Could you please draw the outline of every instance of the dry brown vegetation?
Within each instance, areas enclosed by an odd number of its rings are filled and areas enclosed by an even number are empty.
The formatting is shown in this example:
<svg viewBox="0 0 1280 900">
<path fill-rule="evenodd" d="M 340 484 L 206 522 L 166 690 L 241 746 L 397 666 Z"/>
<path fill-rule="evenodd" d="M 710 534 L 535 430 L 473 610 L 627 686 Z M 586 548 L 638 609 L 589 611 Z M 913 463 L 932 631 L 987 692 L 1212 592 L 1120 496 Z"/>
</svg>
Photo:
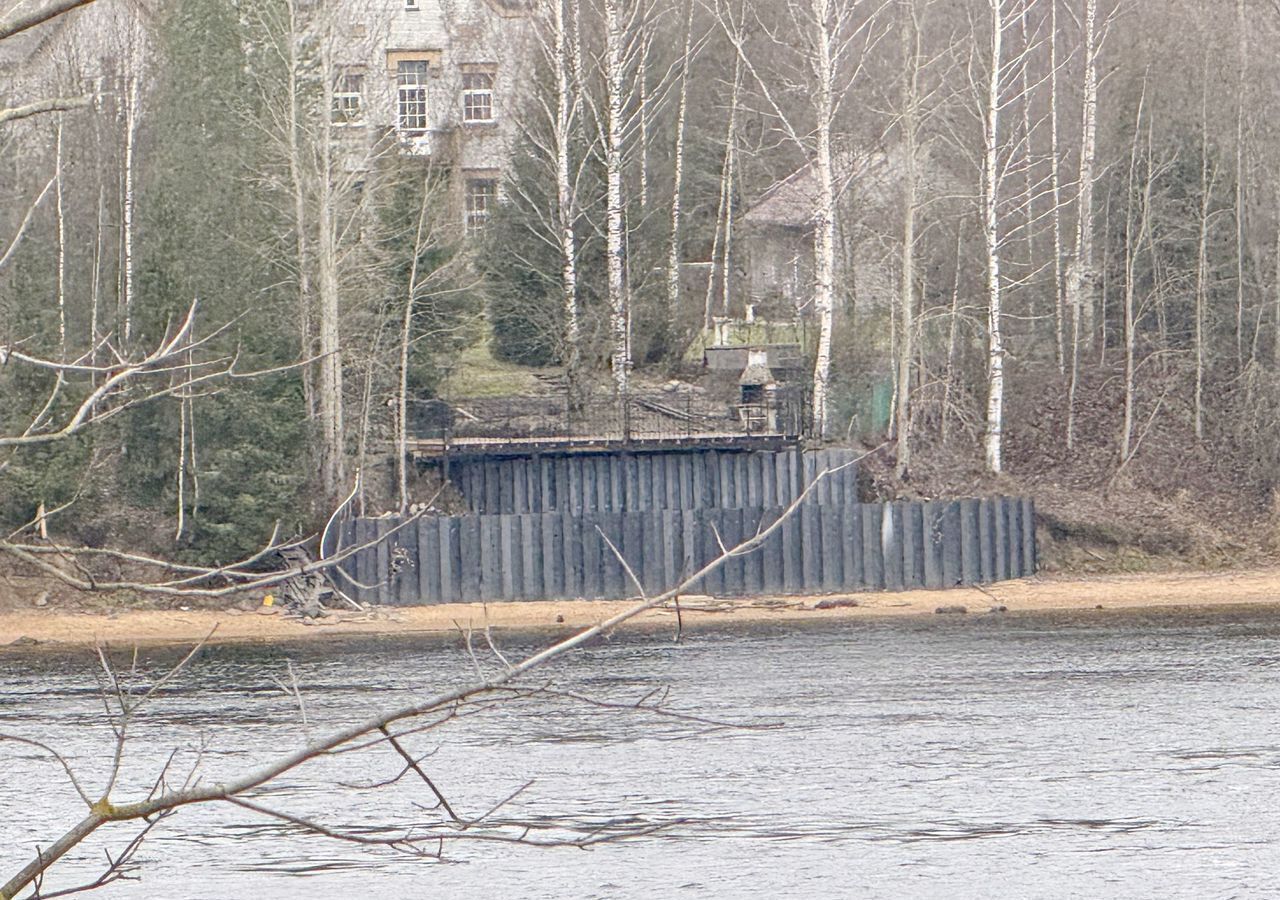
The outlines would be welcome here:
<svg viewBox="0 0 1280 900">
<path fill-rule="evenodd" d="M 1215 569 L 1266 564 L 1276 559 L 1277 512 L 1273 487 L 1253 442 L 1232 440 L 1232 434 L 1197 443 L 1186 404 L 1166 395 L 1157 414 L 1144 427 L 1138 452 L 1127 465 L 1120 466 L 1116 439 L 1122 423 L 1122 383 L 1116 370 L 1091 369 L 1077 396 L 1076 447 L 1068 452 L 1062 431 L 1066 393 L 1059 380 L 1032 373 L 1015 380 L 1007 440 L 1008 471 L 993 477 L 980 465 L 975 440 L 965 447 L 963 438 L 946 445 L 922 440 L 908 479 L 894 478 L 892 460 L 885 454 L 867 464 L 867 491 L 878 497 L 946 497 L 993 493 L 1026 493 L 1036 498 L 1043 572 L 1064 575 L 1199 568 Z"/>
</svg>

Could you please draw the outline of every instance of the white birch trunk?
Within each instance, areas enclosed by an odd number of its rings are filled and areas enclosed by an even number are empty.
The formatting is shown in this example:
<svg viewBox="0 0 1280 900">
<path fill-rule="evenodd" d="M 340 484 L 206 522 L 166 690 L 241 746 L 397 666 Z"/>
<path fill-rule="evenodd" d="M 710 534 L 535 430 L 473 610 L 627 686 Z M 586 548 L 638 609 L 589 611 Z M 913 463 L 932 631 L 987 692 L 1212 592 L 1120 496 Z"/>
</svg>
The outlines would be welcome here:
<svg viewBox="0 0 1280 900">
<path fill-rule="evenodd" d="M 583 50 L 581 36 L 581 10 L 578 0 L 570 0 L 568 25 L 570 37 L 568 44 L 573 81 L 579 90 L 584 90 L 587 83 L 584 71 Z"/>
<path fill-rule="evenodd" d="M 125 92 L 124 183 L 122 202 L 122 254 L 120 306 L 120 332 L 123 342 L 127 345 L 132 335 L 132 311 L 134 275 L 133 224 L 135 209 L 134 162 L 139 101 L 137 77 L 130 74 L 127 79 Z"/>
<path fill-rule="evenodd" d="M 176 524 L 174 536 L 175 541 L 180 540 L 185 528 L 185 507 L 186 503 L 185 492 L 186 487 L 188 407 L 186 399 L 179 395 L 178 400 L 180 416 L 179 424 L 180 452 L 175 475 L 176 493 Z"/>
<path fill-rule="evenodd" d="M 646 35 L 642 40 L 642 46 L 639 56 L 636 77 L 638 96 L 639 134 L 638 160 L 639 166 L 639 202 L 641 210 L 648 209 L 650 192 L 650 176 L 647 153 L 650 137 L 650 119 L 648 73 L 648 60 L 649 42 Z"/>
<path fill-rule="evenodd" d="M 401 324 L 398 368 L 396 434 L 396 470 L 398 501 L 398 508 L 401 514 L 407 513 L 409 505 L 408 474 L 408 425 L 407 421 L 408 405 L 408 373 L 410 358 L 411 334 L 417 264 L 416 253 L 406 294 Z"/>
<path fill-rule="evenodd" d="M 291 0 L 287 5 L 288 20 L 286 82 L 288 112 L 287 131 L 287 153 L 290 184 L 292 191 L 294 240 L 298 278 L 298 314 L 299 360 L 308 360 L 313 356 L 312 293 L 308 235 L 309 222 L 302 156 L 299 71 L 300 67 L 299 44 L 302 39 L 296 3 Z M 316 403 L 313 366 L 307 364 L 302 370 L 304 402 L 310 416 L 316 416 Z"/>
<path fill-rule="evenodd" d="M 318 407 L 321 435 L 321 485 L 327 501 L 336 499 L 345 480 L 343 404 L 343 367 L 340 319 L 341 315 L 335 190 L 334 185 L 335 169 L 328 113 L 332 106 L 332 81 L 325 76 L 322 108 L 326 121 L 318 126 L 321 136 L 317 220 L 318 235 L 316 256 L 319 306 L 318 326 L 320 382 L 318 388 Z M 322 57 L 322 72 L 332 71 L 327 51 Z"/>
<path fill-rule="evenodd" d="M 607 289 L 610 314 L 613 378 L 618 401 L 625 417 L 630 366 L 629 313 L 626 294 L 624 214 L 622 185 L 624 110 L 624 30 L 620 0 L 604 0 L 606 37 L 605 57 L 607 96 L 607 111 L 605 159 L 607 183 L 606 218 Z"/>
<path fill-rule="evenodd" d="M 1085 335 L 1093 335 L 1093 302 L 1091 286 L 1093 275 L 1093 210 L 1096 144 L 1097 91 L 1097 65 L 1096 0 L 1084 0 L 1083 51 L 1083 82 L 1081 136 L 1081 150 L 1077 188 L 1077 223 L 1074 253 L 1067 269 L 1066 303 L 1072 314 L 1071 374 L 1068 395 L 1068 410 L 1066 444 L 1068 449 L 1074 448 L 1074 404 L 1079 375 L 1080 344 Z"/>
<path fill-rule="evenodd" d="M 814 435 L 825 437 L 828 427 L 828 400 L 831 366 L 832 335 L 834 320 L 835 236 L 835 208 L 836 192 L 833 165 L 832 131 L 835 99 L 833 79 L 832 42 L 840 38 L 826 30 L 831 14 L 831 0 L 812 0 L 812 12 L 816 29 L 815 96 L 817 116 L 814 166 L 818 184 L 813 230 L 815 271 L 814 304 L 819 330 L 813 377 L 812 414 Z"/>
<path fill-rule="evenodd" d="M 174 541 L 180 541 L 186 526 L 187 486 L 190 474 L 194 474 L 195 462 L 194 423 L 194 406 L 190 388 L 184 388 L 175 395 L 179 406 L 179 457 L 175 473 L 176 491 L 176 522 Z M 191 366 L 193 362 L 193 353 L 188 349 L 186 356 L 186 365 Z"/>
<path fill-rule="evenodd" d="M 903 140 L 906 157 L 903 184 L 903 228 L 900 255 L 899 312 L 901 332 L 896 381 L 896 473 L 899 478 L 905 477 L 910 466 L 911 365 L 914 348 L 913 341 L 916 324 L 914 307 L 916 222 L 917 206 L 917 142 L 919 91 L 919 33 L 915 17 L 914 0 L 902 0 L 902 39 L 904 71 L 901 119 Z"/>
<path fill-rule="evenodd" d="M 1202 158 L 1200 187 L 1201 195 L 1197 249 L 1197 260 L 1195 284 L 1195 327 L 1194 332 L 1195 354 L 1194 415 L 1194 431 L 1197 441 L 1202 441 L 1204 436 L 1203 423 L 1204 337 L 1205 314 L 1207 305 L 1207 251 L 1209 234 L 1210 200 L 1209 155 L 1207 117 L 1207 81 L 1202 101 Z"/>
<path fill-rule="evenodd" d="M 732 288 L 732 258 L 734 234 L 734 182 L 738 175 L 738 169 L 736 147 L 732 146 L 727 148 L 724 191 L 723 237 L 720 248 L 721 294 L 720 303 L 721 315 L 726 317 L 730 316 Z"/>
<path fill-rule="evenodd" d="M 735 167 L 735 152 L 743 69 L 741 57 L 736 57 L 730 100 L 729 116 L 726 128 L 725 151 L 722 166 L 715 232 L 713 236 L 704 307 L 704 328 L 711 329 L 713 322 L 717 264 L 721 256 L 722 239 L 732 215 L 731 208 L 732 193 L 731 184 Z M 729 272 L 725 271 L 723 277 L 727 280 Z"/>
<path fill-rule="evenodd" d="M 688 79 L 692 39 L 693 1 L 689 0 L 686 14 L 684 47 L 681 59 L 680 88 L 678 100 L 673 161 L 673 182 L 671 206 L 671 228 L 668 249 L 666 288 L 668 316 L 675 317 L 679 310 L 681 278 L 681 228 L 686 119 L 688 106 Z"/>
<path fill-rule="evenodd" d="M 1280 369 L 1280 184 L 1276 185 L 1277 228 L 1275 242 L 1276 273 L 1274 290 L 1275 318 L 1275 329 L 1273 351 L 1273 357 L 1275 366 Z"/>
<path fill-rule="evenodd" d="M 950 438 L 951 395 L 954 384 L 960 314 L 960 294 L 962 263 L 961 257 L 962 243 L 962 230 L 957 222 L 954 262 L 953 284 L 949 322 L 947 350 L 941 418 L 941 436 L 944 446 Z"/>
<path fill-rule="evenodd" d="M 359 408 L 357 441 L 355 454 L 357 491 L 356 496 L 357 515 L 364 517 L 367 513 L 366 506 L 365 481 L 361 475 L 366 469 L 372 413 L 372 398 L 375 361 L 380 354 L 383 332 L 380 327 L 376 333 L 368 357 L 364 360 L 363 383 Z"/>
<path fill-rule="evenodd" d="M 56 298 L 58 314 L 59 360 L 65 362 L 67 358 L 68 341 L 67 337 L 66 282 L 66 237 L 63 180 L 63 134 L 62 119 L 59 114 L 56 125 L 55 142 L 55 203 L 57 243 L 56 252 Z"/>
<path fill-rule="evenodd" d="M 1037 186 L 1035 181 L 1036 171 L 1035 149 L 1033 141 L 1036 130 L 1032 120 L 1032 85 L 1030 77 L 1030 60 L 1033 50 L 1032 37 L 1028 22 L 1028 13 L 1035 0 L 1020 0 L 1021 5 L 1017 14 L 1019 27 L 1019 59 L 1016 64 L 1019 75 L 1019 105 L 1021 110 L 1020 135 L 1023 178 L 1021 203 L 1022 223 L 1025 259 L 1022 263 L 1022 281 L 1030 284 L 1036 269 L 1036 202 Z"/>
<path fill-rule="evenodd" d="M 988 396 L 986 414 L 985 457 L 988 470 L 998 474 L 1003 468 L 1002 443 L 1004 408 L 1004 349 L 1002 333 L 1001 257 L 998 210 L 999 204 L 999 151 L 1000 86 L 1003 69 L 1003 0 L 990 0 L 992 15 L 991 42 L 991 63 L 984 118 L 983 189 L 983 227 L 987 267 L 988 342 L 987 363 Z"/>
<path fill-rule="evenodd" d="M 573 60 L 575 56 L 566 20 L 564 0 L 554 0 L 552 7 L 552 55 L 556 85 L 556 117 L 554 128 L 557 192 L 557 219 L 559 248 L 561 260 L 561 287 L 565 332 L 564 364 L 571 398 L 575 396 L 581 360 L 581 338 L 580 315 L 578 306 L 575 223 L 575 201 L 571 176 L 571 155 L 577 92 L 582 86 L 573 82 Z"/>
<path fill-rule="evenodd" d="M 98 361 L 99 313 L 100 308 L 101 276 L 103 261 L 103 239 L 105 231 L 105 184 L 99 183 L 95 241 L 90 288 L 89 357 L 91 366 L 96 366 Z M 91 375 L 91 384 L 96 387 L 96 375 Z"/>
<path fill-rule="evenodd" d="M 1142 222 L 1138 235 L 1134 234 L 1135 221 L 1134 199 L 1138 146 L 1145 101 L 1145 84 L 1136 115 L 1131 153 L 1128 183 L 1128 198 L 1125 229 L 1125 285 L 1123 297 L 1123 336 L 1125 348 L 1123 414 L 1120 460 L 1122 466 L 1130 460 L 1135 396 L 1135 305 L 1136 247 L 1141 243 L 1148 218 L 1151 183 L 1150 159 L 1143 189 Z"/>
<path fill-rule="evenodd" d="M 1243 370 L 1244 318 L 1245 294 L 1244 283 L 1245 261 L 1245 118 L 1248 65 L 1248 49 L 1245 6 L 1244 0 L 1236 0 L 1238 51 L 1237 108 L 1235 146 L 1236 156 L 1235 212 L 1236 239 L 1236 288 L 1235 335 L 1238 367 Z"/>
<path fill-rule="evenodd" d="M 1066 375 L 1065 331 L 1062 263 L 1063 254 L 1060 138 L 1058 116 L 1058 69 L 1057 52 L 1058 30 L 1056 0 L 1049 2 L 1050 16 L 1049 67 L 1050 184 L 1050 188 L 1053 207 L 1051 221 L 1053 248 L 1053 259 L 1055 339 L 1055 360 L 1060 374 Z"/>
</svg>

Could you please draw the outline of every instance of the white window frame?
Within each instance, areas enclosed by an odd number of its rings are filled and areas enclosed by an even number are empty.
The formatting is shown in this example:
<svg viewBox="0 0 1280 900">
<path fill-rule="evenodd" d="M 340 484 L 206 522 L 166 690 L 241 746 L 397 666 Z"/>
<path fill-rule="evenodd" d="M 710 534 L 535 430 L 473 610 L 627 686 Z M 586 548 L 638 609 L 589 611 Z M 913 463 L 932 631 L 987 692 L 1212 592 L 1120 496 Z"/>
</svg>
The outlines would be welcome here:
<svg viewBox="0 0 1280 900">
<path fill-rule="evenodd" d="M 365 71 L 356 69 L 339 71 L 333 93 L 333 120 L 336 125 L 358 125 L 364 123 L 365 110 L 364 97 Z"/>
<path fill-rule="evenodd" d="M 429 75 L 430 64 L 428 60 L 424 59 L 402 59 L 397 61 L 395 74 L 396 82 L 396 120 L 398 133 L 409 135 L 421 135 L 427 132 L 430 124 L 429 113 L 430 109 L 427 83 Z M 420 127 L 416 124 L 412 127 L 405 125 L 408 120 L 417 120 L 421 123 Z"/>
<path fill-rule="evenodd" d="M 491 123 L 496 120 L 494 105 L 494 87 L 496 75 L 493 69 L 477 69 L 462 72 L 462 88 L 463 120 L 464 124 L 482 124 Z M 467 87 L 468 79 L 475 77 L 487 79 L 487 87 Z M 471 111 L 486 108 L 488 112 L 488 117 L 473 116 Z"/>
<path fill-rule="evenodd" d="M 491 218 L 498 201 L 498 178 L 496 174 L 487 173 L 467 176 L 464 183 L 465 232 L 469 235 L 477 235 L 483 232 Z M 477 198 L 483 198 L 483 205 L 479 206 L 472 205 Z M 482 186 L 484 190 L 478 191 L 474 189 Z"/>
<path fill-rule="evenodd" d="M 420 8 L 419 0 L 404 0 L 404 9 L 407 11 L 418 11 Z"/>
</svg>

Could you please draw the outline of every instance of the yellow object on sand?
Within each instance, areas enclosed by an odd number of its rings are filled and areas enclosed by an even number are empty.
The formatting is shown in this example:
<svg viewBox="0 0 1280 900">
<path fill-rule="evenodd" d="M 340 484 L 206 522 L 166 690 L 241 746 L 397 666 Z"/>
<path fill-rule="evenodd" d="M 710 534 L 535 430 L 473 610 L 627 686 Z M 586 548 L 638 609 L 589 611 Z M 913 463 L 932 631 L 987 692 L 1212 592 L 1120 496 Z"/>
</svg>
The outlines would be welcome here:
<svg viewBox="0 0 1280 900">
<path fill-rule="evenodd" d="M 268 607 L 273 606 L 274 602 L 274 598 L 272 594 L 267 594 L 263 599 L 263 604 L 261 605 Z"/>
</svg>

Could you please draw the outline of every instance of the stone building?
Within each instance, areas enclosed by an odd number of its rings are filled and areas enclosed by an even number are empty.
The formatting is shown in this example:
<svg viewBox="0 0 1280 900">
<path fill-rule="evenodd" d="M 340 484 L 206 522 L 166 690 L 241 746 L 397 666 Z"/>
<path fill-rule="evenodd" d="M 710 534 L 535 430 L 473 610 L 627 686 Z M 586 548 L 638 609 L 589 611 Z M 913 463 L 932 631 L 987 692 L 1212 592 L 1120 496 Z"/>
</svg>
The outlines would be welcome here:
<svg viewBox="0 0 1280 900">
<path fill-rule="evenodd" d="M 450 171 L 460 218 L 470 231 L 482 227 L 499 195 L 501 178 L 518 131 L 515 113 L 536 52 L 531 24 L 533 0 L 295 0 L 299 45 L 325 48 L 318 54 L 330 69 L 328 89 L 337 142 L 347 150 L 348 167 L 361 168 L 375 156 L 390 151 L 428 158 Z M 58 82 L 74 81 L 78 89 L 97 95 L 97 104 L 114 104 L 122 73 L 132 73 L 146 93 L 151 34 L 160 9 L 157 0 L 102 0 L 0 44 L 0 105 L 25 97 L 48 96 Z M 0 0 L 1 13 L 11 0 Z"/>
<path fill-rule="evenodd" d="M 336 124 L 374 141 L 391 132 L 399 152 L 432 159 L 449 170 L 463 223 L 470 232 L 482 228 L 499 196 L 502 176 L 518 131 L 516 112 L 521 92 L 527 83 L 535 48 L 531 24 L 532 0 L 349 0 L 335 29 L 333 60 L 333 108 Z"/>
</svg>

